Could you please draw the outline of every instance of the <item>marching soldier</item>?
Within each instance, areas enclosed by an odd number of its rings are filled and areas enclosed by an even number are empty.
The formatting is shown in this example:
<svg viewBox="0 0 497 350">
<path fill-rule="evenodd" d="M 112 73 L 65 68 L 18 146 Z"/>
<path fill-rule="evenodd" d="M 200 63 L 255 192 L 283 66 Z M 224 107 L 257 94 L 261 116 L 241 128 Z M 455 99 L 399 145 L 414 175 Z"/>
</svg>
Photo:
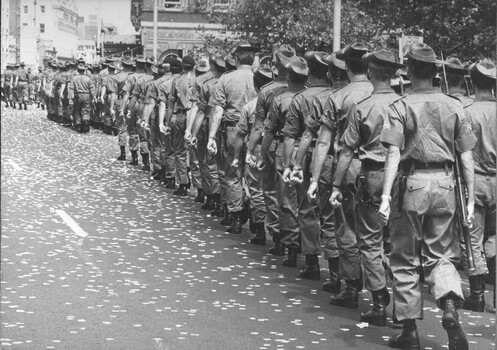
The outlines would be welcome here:
<svg viewBox="0 0 497 350">
<path fill-rule="evenodd" d="M 180 186 L 173 193 L 174 195 L 187 196 L 187 188 L 190 182 L 187 169 L 187 151 L 185 139 L 186 121 L 187 116 L 195 100 L 195 71 L 194 73 L 195 62 L 193 58 L 189 56 L 185 56 L 182 60 L 184 70 L 183 74 L 172 82 L 172 87 L 168 99 L 165 125 L 167 130 L 171 130 L 172 136 L 172 141 L 175 158 L 176 177 Z M 176 116 L 175 121 L 171 121 L 174 112 Z"/>
<path fill-rule="evenodd" d="M 51 120 L 55 120 L 57 113 L 57 107 L 55 101 L 55 77 L 58 72 L 58 66 L 56 61 L 52 61 L 48 64 L 51 68 L 46 72 L 45 81 L 45 88 L 44 93 L 45 97 L 45 101 L 47 108 L 47 119 Z"/>
<path fill-rule="evenodd" d="M 126 57 L 121 61 L 123 70 L 114 76 L 115 82 L 115 87 L 117 95 L 113 106 L 110 107 L 115 110 L 116 120 L 116 126 L 118 134 L 118 144 L 120 148 L 120 155 L 116 160 L 126 160 L 126 144 L 128 144 L 128 136 L 126 118 L 124 111 L 125 108 L 124 103 L 125 103 L 124 96 L 128 91 L 124 88 L 129 81 L 128 77 L 132 75 L 133 61 L 130 57 Z M 134 77 L 130 78 L 134 80 Z"/>
<path fill-rule="evenodd" d="M 445 74 L 440 74 L 441 76 L 441 85 L 443 90 L 447 90 L 446 93 L 458 98 L 463 103 L 463 107 L 469 106 L 472 102 L 470 97 L 465 95 L 463 84 L 465 84 L 465 76 L 469 71 L 465 68 L 464 68 L 460 60 L 455 57 L 453 57 L 446 60 L 444 65 Z M 441 70 L 443 73 L 443 69 L 439 68 L 439 74 Z"/>
<path fill-rule="evenodd" d="M 78 75 L 73 78 L 69 83 L 68 88 L 69 92 L 70 104 L 74 106 L 74 125 L 76 130 L 81 133 L 87 133 L 90 129 L 90 113 L 92 101 L 96 99 L 95 87 L 92 78 L 86 74 L 86 68 L 84 63 L 79 63 L 77 67 Z"/>
<path fill-rule="evenodd" d="M 289 45 L 283 44 L 279 49 L 275 51 L 273 57 L 277 71 L 277 76 L 273 81 L 262 88 L 258 95 L 258 100 L 256 108 L 254 125 L 251 131 L 247 148 L 246 159 L 246 163 L 253 167 L 256 167 L 256 161 L 260 161 L 254 155 L 254 149 L 262 142 L 262 132 L 264 128 L 264 122 L 267 117 L 270 105 L 274 97 L 281 91 L 287 87 L 285 65 L 291 57 L 295 56 L 295 50 Z M 261 171 L 264 198 L 266 207 L 266 225 L 268 232 L 272 237 L 274 243 L 269 252 L 275 255 L 281 256 L 285 254 L 284 249 L 280 242 L 280 235 L 278 205 L 275 183 L 275 175 L 276 170 L 274 164 L 268 163 Z M 269 150 L 271 158 L 274 158 L 275 149 L 273 147 Z"/>
<path fill-rule="evenodd" d="M 308 77 L 308 67 L 304 58 L 295 56 L 289 59 L 285 67 L 287 71 L 287 79 L 288 87 L 273 98 L 266 120 L 264 122 L 264 135 L 261 146 L 261 154 L 267 156 L 261 158 L 257 164 L 259 168 L 263 168 L 268 162 L 274 162 L 276 170 L 275 175 L 275 182 L 279 208 L 279 218 L 280 238 L 283 249 L 288 249 L 288 256 L 283 262 L 283 266 L 293 267 L 297 267 L 297 256 L 298 252 L 301 248 L 301 237 L 298 219 L 298 204 L 296 188 L 293 184 L 285 180 L 283 176 L 286 167 L 284 153 L 284 137 L 281 130 L 285 127 L 290 110 L 291 103 L 294 97 L 299 93 L 304 90 Z M 276 141 L 276 150 L 274 159 L 270 159 L 267 155 L 273 141 Z"/>
<path fill-rule="evenodd" d="M 17 98 L 19 105 L 19 109 L 22 109 L 22 106 L 24 106 L 24 110 L 27 110 L 27 104 L 29 97 L 28 84 L 29 74 L 25 67 L 25 62 L 20 62 L 20 68 L 17 70 L 15 78 L 14 85 L 16 88 L 17 94 Z"/>
<path fill-rule="evenodd" d="M 355 43 L 346 47 L 336 54 L 336 58 L 344 60 L 350 83 L 340 89 L 333 91 L 324 107 L 324 114 L 321 119 L 321 125 L 317 142 L 313 154 L 312 174 L 321 174 L 329 149 L 333 147 L 332 153 L 338 157 L 341 147 L 339 143 L 335 146 L 335 140 L 339 140 L 348 122 L 348 113 L 353 104 L 369 96 L 373 90 L 373 86 L 366 77 L 367 66 L 361 61 L 361 57 L 368 51 L 363 43 Z M 346 287 L 343 292 L 330 298 L 330 304 L 353 308 L 358 308 L 358 292 L 362 289 L 358 249 L 354 228 L 355 186 L 360 167 L 359 159 L 354 159 L 349 169 L 344 182 L 341 186 L 341 191 L 343 195 L 342 206 L 335 211 L 335 222 L 336 238 L 339 250 L 340 276 L 346 281 Z M 309 186 L 308 195 L 312 198 L 316 195 L 318 188 L 318 182 L 316 178 Z"/>
<path fill-rule="evenodd" d="M 4 101 L 5 103 L 6 101 L 6 107 L 15 107 L 12 100 L 12 92 L 13 70 L 13 66 L 7 63 L 6 70 L 2 76 L 3 81 Z"/>
<path fill-rule="evenodd" d="M 476 98 L 473 103 L 465 108 L 465 115 L 472 128 L 477 140 L 473 152 L 475 175 L 474 185 L 475 201 L 474 222 L 470 233 L 476 270 L 470 272 L 467 267 L 467 255 L 465 243 L 461 241 L 463 264 L 469 277 L 471 295 L 466 298 L 463 308 L 482 313 L 485 309 L 484 293 L 485 289 L 485 274 L 487 270 L 485 255 L 482 249 L 484 238 L 496 235 L 496 229 L 496 174 L 497 134 L 496 125 L 496 100 L 492 92 L 496 83 L 496 72 L 495 65 L 490 60 L 484 60 L 470 66 L 470 73 L 476 92 Z M 495 267 L 487 268 L 494 273 L 493 278 L 495 278 Z"/>
<path fill-rule="evenodd" d="M 101 103 L 105 106 L 103 114 L 102 129 L 105 134 L 112 135 L 113 133 L 113 128 L 115 120 L 115 112 L 113 108 L 117 90 L 117 87 L 115 83 L 115 79 L 114 75 L 116 74 L 117 62 L 111 62 L 107 64 L 108 74 L 104 75 L 101 80 L 100 99 Z"/>
<path fill-rule="evenodd" d="M 460 155 L 463 175 L 467 185 L 468 197 L 467 214 L 472 219 L 474 208 L 474 169 L 472 151 L 476 141 L 460 101 L 443 93 L 437 88 L 432 87 L 432 79 L 436 73 L 436 57 L 432 48 L 424 44 L 413 44 L 407 53 L 409 77 L 413 88 L 412 92 L 392 104 L 388 112 L 389 121 L 384 125 L 380 141 L 388 148 L 379 216 L 385 224 L 391 216 L 391 240 L 392 250 L 390 258 L 391 267 L 394 277 L 394 311 L 396 319 L 403 323 L 403 332 L 389 341 L 391 347 L 403 349 L 419 349 L 420 345 L 415 319 L 423 319 L 423 300 L 419 269 L 423 267 L 425 278 L 438 305 L 443 311 L 442 324 L 448 335 L 450 350 L 468 350 L 468 342 L 460 325 L 457 310 L 464 300 L 460 277 L 454 265 L 459 258 L 459 247 L 458 236 L 454 229 L 454 219 L 456 208 L 453 168 L 455 157 Z M 392 202 L 391 192 L 399 168 L 407 181 L 399 180 L 399 200 Z"/>
<path fill-rule="evenodd" d="M 37 107 L 42 109 L 43 110 L 45 109 L 44 98 L 44 89 L 46 81 L 45 78 L 47 70 L 40 66 L 38 69 L 38 74 L 36 75 L 35 94 L 35 102 L 37 103 Z"/>
<path fill-rule="evenodd" d="M 230 233 L 240 234 L 242 222 L 241 214 L 243 209 L 243 198 L 244 194 L 242 184 L 242 176 L 240 168 L 234 169 L 230 166 L 234 158 L 234 148 L 236 137 L 236 126 L 240 117 L 241 110 L 244 105 L 256 96 L 255 90 L 253 84 L 253 77 L 252 66 L 254 59 L 254 49 L 250 43 L 246 42 L 241 42 L 237 47 L 234 52 L 237 69 L 231 73 L 223 75 L 217 83 L 209 103 L 212 108 L 211 121 L 209 128 L 209 135 L 208 148 L 212 155 L 218 152 L 223 152 L 223 165 L 227 187 L 227 210 L 232 219 L 231 225 L 228 229 Z M 216 141 L 218 130 L 220 131 L 220 144 L 218 145 Z"/>
<path fill-rule="evenodd" d="M 266 232 L 265 228 L 266 214 L 266 210 L 262 188 L 261 177 L 261 172 L 258 168 L 245 164 L 244 169 L 244 176 L 250 197 L 251 219 L 251 223 L 250 230 L 253 235 L 250 240 L 250 244 L 265 245 L 266 241 Z M 257 100 L 257 96 L 243 107 L 240 119 L 237 125 L 237 137 L 235 147 L 235 153 L 232 165 L 234 168 L 241 166 L 244 162 L 243 151 L 251 129 L 254 123 Z M 266 68 L 259 68 L 254 74 L 254 86 L 257 94 L 260 89 L 272 81 L 272 71 Z M 257 161 L 261 156 L 261 149 L 259 144 L 254 150 Z"/>
<path fill-rule="evenodd" d="M 391 79 L 395 76 L 397 69 L 404 67 L 396 62 L 394 54 L 386 50 L 379 50 L 363 56 L 363 60 L 368 63 L 368 76 L 372 83 L 374 88 L 372 95 L 352 106 L 348 118 L 348 126 L 342 138 L 343 147 L 334 177 L 333 192 L 330 199 L 334 206 L 338 206 L 342 196 L 340 189 L 349 167 L 357 150 L 361 164 L 355 209 L 357 216 L 355 229 L 360 253 L 365 288 L 372 292 L 373 306 L 369 312 L 361 315 L 361 321 L 378 326 L 386 326 L 386 308 L 390 301 L 390 296 L 386 286 L 386 275 L 382 257 L 383 251 L 383 224 L 377 212 L 381 199 L 385 160 L 387 149 L 380 143 L 380 137 L 384 122 L 384 118 L 388 113 L 388 109 L 393 102 L 399 98 L 390 85 Z"/>
</svg>

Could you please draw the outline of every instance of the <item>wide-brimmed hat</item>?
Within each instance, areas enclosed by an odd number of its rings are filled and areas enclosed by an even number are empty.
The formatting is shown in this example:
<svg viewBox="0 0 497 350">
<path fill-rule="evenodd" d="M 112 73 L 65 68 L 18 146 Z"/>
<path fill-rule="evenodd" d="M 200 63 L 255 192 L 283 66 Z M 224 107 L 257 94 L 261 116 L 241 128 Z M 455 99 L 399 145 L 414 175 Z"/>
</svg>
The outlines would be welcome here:
<svg viewBox="0 0 497 350">
<path fill-rule="evenodd" d="M 322 59 L 330 54 L 327 53 L 322 51 L 309 51 L 304 54 L 304 57 L 308 63 L 312 62 L 318 64 L 320 64 L 326 66 L 329 64 Z"/>
<path fill-rule="evenodd" d="M 188 66 L 193 67 L 197 64 L 196 63 L 193 57 L 189 56 L 184 56 L 182 59 L 183 66 Z"/>
<path fill-rule="evenodd" d="M 208 59 L 205 57 L 201 57 L 196 65 L 196 70 L 199 72 L 206 72 L 210 70 L 210 65 Z"/>
<path fill-rule="evenodd" d="M 344 60 L 348 58 L 360 58 L 369 51 L 368 50 L 368 49 L 364 43 L 355 43 L 347 46 L 341 50 L 337 52 L 336 57 L 341 60 Z"/>
<path fill-rule="evenodd" d="M 496 66 L 491 60 L 487 59 L 482 60 L 482 61 L 475 63 L 470 67 L 470 71 L 473 72 L 475 71 L 484 76 L 491 79 L 496 80 Z"/>
<path fill-rule="evenodd" d="M 87 69 L 85 63 L 83 62 L 79 62 L 77 66 L 77 69 L 80 70 L 85 70 Z"/>
<path fill-rule="evenodd" d="M 122 65 L 130 67 L 132 67 L 134 63 L 135 63 L 133 58 L 128 56 L 125 56 L 122 60 Z"/>
<path fill-rule="evenodd" d="M 285 66 L 286 69 L 292 71 L 297 74 L 302 75 L 308 75 L 308 68 L 306 60 L 301 57 L 295 56 L 291 58 L 290 58 L 288 62 Z"/>
<path fill-rule="evenodd" d="M 181 61 L 173 57 L 166 57 L 168 58 L 164 59 L 163 63 L 167 63 L 168 64 L 172 67 L 176 67 L 182 69 L 183 69 L 183 65 Z"/>
<path fill-rule="evenodd" d="M 268 82 L 272 80 L 273 79 L 272 70 L 268 67 L 259 67 L 254 73 L 254 75 L 259 77 L 263 79 L 269 80 Z"/>
<path fill-rule="evenodd" d="M 444 64 L 444 61 L 437 60 L 434 50 L 429 46 L 423 43 L 418 43 L 410 46 L 407 51 L 406 56 L 409 60 L 413 60 L 426 63 L 440 64 Z"/>
<path fill-rule="evenodd" d="M 144 56 L 137 56 L 136 59 L 136 63 L 146 63 L 146 60 Z"/>
<path fill-rule="evenodd" d="M 323 56 L 323 61 L 327 63 L 329 66 L 333 66 L 337 68 L 342 70 L 346 70 L 345 63 L 343 60 L 337 58 L 337 51 L 331 54 L 324 57 Z"/>
<path fill-rule="evenodd" d="M 146 58 L 146 64 L 150 65 L 154 65 L 155 64 L 155 60 L 154 57 L 149 56 L 149 57 Z"/>
<path fill-rule="evenodd" d="M 154 64 L 153 66 L 152 64 L 151 71 L 155 74 L 159 73 L 158 72 L 158 65 Z"/>
<path fill-rule="evenodd" d="M 291 46 L 287 44 L 283 44 L 275 51 L 274 55 L 285 65 L 287 64 L 290 58 L 295 56 L 296 54 L 295 49 Z"/>
<path fill-rule="evenodd" d="M 449 72 L 463 75 L 467 74 L 468 70 L 468 69 L 464 67 L 462 63 L 459 59 L 455 57 L 452 57 L 447 59 L 444 63 L 446 72 Z"/>
<path fill-rule="evenodd" d="M 248 41 L 244 40 L 237 44 L 237 45 L 233 51 L 233 53 L 240 52 L 254 52 L 258 49 Z"/>
<path fill-rule="evenodd" d="M 225 64 L 230 65 L 234 67 L 236 66 L 236 62 L 235 58 L 231 52 L 230 54 L 228 54 L 225 58 Z"/>
<path fill-rule="evenodd" d="M 394 68 L 403 68 L 406 66 L 403 64 L 398 62 L 394 53 L 390 51 L 385 49 L 380 50 L 371 52 L 364 55 L 361 59 L 366 63 L 377 63 L 375 64 L 390 66 Z"/>
<path fill-rule="evenodd" d="M 221 51 L 217 51 L 214 55 L 214 59 L 213 59 L 216 65 L 217 65 L 220 67 L 224 68 L 226 67 L 225 54 Z"/>
</svg>

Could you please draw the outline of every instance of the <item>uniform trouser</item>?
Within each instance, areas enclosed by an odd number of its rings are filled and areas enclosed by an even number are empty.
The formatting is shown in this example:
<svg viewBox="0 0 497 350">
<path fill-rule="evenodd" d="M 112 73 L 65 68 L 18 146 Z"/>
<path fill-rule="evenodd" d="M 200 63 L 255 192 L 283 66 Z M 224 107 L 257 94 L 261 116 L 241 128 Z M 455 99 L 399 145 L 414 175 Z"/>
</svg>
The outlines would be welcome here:
<svg viewBox="0 0 497 350">
<path fill-rule="evenodd" d="M 193 187 L 194 187 L 198 189 L 203 189 L 201 172 L 200 165 L 198 158 L 198 152 L 197 148 L 191 147 L 190 146 L 188 150 L 189 154 L 189 160 L 192 182 Z"/>
<path fill-rule="evenodd" d="M 296 185 L 298 204 L 298 218 L 301 235 L 301 239 L 302 253 L 308 255 L 316 255 L 320 254 L 320 229 L 319 200 L 319 192 L 315 199 L 310 199 L 307 195 L 307 193 L 310 183 L 311 174 L 309 170 L 312 154 L 310 151 L 304 156 L 304 175 L 303 182 Z"/>
<path fill-rule="evenodd" d="M 355 222 L 355 210 L 356 181 L 360 168 L 361 164 L 358 159 L 353 159 L 347 172 L 346 177 L 341 189 L 343 197 L 342 204 L 334 213 L 335 217 L 336 238 L 339 251 L 340 276 L 345 280 L 356 280 L 360 278 L 359 252 L 356 235 L 354 230 Z"/>
<path fill-rule="evenodd" d="M 4 83 L 4 87 L 3 85 L 4 91 L 4 99 L 5 101 L 9 101 L 12 100 L 12 93 L 11 84 L 9 83 Z"/>
<path fill-rule="evenodd" d="M 175 169 L 175 165 L 174 152 L 172 146 L 172 135 L 170 134 L 166 135 L 161 133 L 159 138 L 161 146 L 160 155 L 160 163 L 165 169 L 166 174 L 165 175 L 166 178 L 174 178 L 176 170 Z"/>
<path fill-rule="evenodd" d="M 463 263 L 465 270 L 470 276 L 483 274 L 488 272 L 486 262 L 485 255 L 482 251 L 484 238 L 496 234 L 496 202 L 495 193 L 497 184 L 495 175 L 490 176 L 475 174 L 474 188 L 475 196 L 475 206 L 473 223 L 470 234 L 475 265 L 475 271 L 469 271 L 467 267 L 467 253 L 463 238 L 461 236 L 461 247 Z"/>
<path fill-rule="evenodd" d="M 114 126 L 114 122 L 115 122 L 113 114 L 114 110 L 113 112 L 110 107 L 110 103 L 111 95 L 107 94 L 105 98 L 104 112 L 103 119 L 103 124 L 108 127 L 110 127 Z"/>
<path fill-rule="evenodd" d="M 59 95 L 57 91 L 55 95 L 55 100 L 56 108 L 57 112 L 56 112 L 59 122 L 62 119 L 64 110 L 63 107 L 63 100 Z"/>
<path fill-rule="evenodd" d="M 163 144 L 161 141 L 161 135 L 159 122 L 158 109 L 155 107 L 150 118 L 150 151 L 151 163 L 153 166 L 153 170 L 160 170 L 162 166 L 161 163 L 161 149 L 163 148 Z"/>
<path fill-rule="evenodd" d="M 130 116 L 126 119 L 127 131 L 129 139 L 129 145 L 130 151 L 139 151 L 140 149 L 140 142 L 138 132 L 138 106 L 134 105 L 136 106 L 130 111 Z"/>
<path fill-rule="evenodd" d="M 208 137 L 208 133 L 207 122 L 204 122 L 201 127 L 197 135 L 197 153 L 200 169 L 202 185 L 201 187 L 206 195 L 211 195 L 220 193 L 220 188 L 218 170 L 216 156 L 209 154 L 207 148 Z"/>
<path fill-rule="evenodd" d="M 454 179 L 452 171 L 447 172 L 438 169 L 417 171 L 407 177 L 407 184 L 399 216 L 398 201 L 392 200 L 392 214 L 390 231 L 391 237 L 392 251 L 390 257 L 391 268 L 394 276 L 394 305 L 395 313 L 399 321 L 406 319 L 423 319 L 423 301 L 422 288 L 420 282 L 420 272 L 424 267 L 424 275 L 433 295 L 437 301 L 450 294 L 454 297 L 459 298 L 458 302 L 464 300 L 461 285 L 461 279 L 455 267 L 460 255 L 458 235 L 454 227 L 454 219 L 456 208 L 456 202 L 454 190 Z"/>
<path fill-rule="evenodd" d="M 176 179 L 179 184 L 187 185 L 189 181 L 187 170 L 187 150 L 184 138 L 186 127 L 186 114 L 183 112 L 179 112 L 176 116 L 175 120 L 172 124 L 172 146 L 174 152 L 174 156 L 176 172 Z"/>
<path fill-rule="evenodd" d="M 242 170 L 240 167 L 234 168 L 230 165 L 233 161 L 237 132 L 236 127 L 227 126 L 229 127 L 225 127 L 225 131 L 221 133 L 221 139 L 223 155 L 224 174 L 226 183 L 226 201 L 229 212 L 238 212 L 243 210 L 244 196 L 244 190 L 242 184 Z"/>
<path fill-rule="evenodd" d="M 276 190 L 275 177 L 276 169 L 275 165 L 266 161 L 266 165 L 260 172 L 263 193 L 266 210 L 266 226 L 268 233 L 272 236 L 275 243 L 280 241 L 279 236 L 280 229 L 279 222 L 279 212 L 278 199 Z M 276 143 L 273 142 L 268 152 L 268 154 L 271 159 L 275 159 Z"/>
<path fill-rule="evenodd" d="M 279 207 L 279 219 L 280 239 L 283 246 L 287 248 L 297 248 L 301 246 L 301 237 L 298 219 L 298 204 L 296 187 L 290 182 L 286 183 L 283 179 L 282 174 L 284 169 L 283 166 L 283 144 L 282 142 L 277 145 L 275 160 L 276 169 L 275 180 L 276 189 Z"/>
<path fill-rule="evenodd" d="M 384 174 L 383 170 L 373 171 L 374 170 L 366 171 L 362 170 L 357 192 L 356 217 L 356 232 L 360 255 L 360 259 L 362 268 L 364 285 L 369 291 L 377 291 L 386 287 L 386 278 L 385 269 L 383 263 L 383 226 L 378 213 L 378 209 L 381 202 L 381 198 Z"/>
<path fill-rule="evenodd" d="M 114 108 L 116 119 L 115 124 L 118 131 L 118 145 L 121 147 L 125 147 L 128 142 L 128 134 L 126 121 L 126 117 L 120 113 L 122 103 L 122 99 L 116 99 Z"/>
<path fill-rule="evenodd" d="M 335 233 L 334 220 L 334 210 L 329 200 L 333 187 L 332 185 L 333 181 L 333 167 L 334 157 L 331 155 L 327 155 L 319 178 L 318 190 L 320 210 L 321 237 L 324 248 L 324 259 L 339 258 L 338 247 Z"/>
<path fill-rule="evenodd" d="M 57 114 L 57 110 L 56 105 L 55 98 L 54 96 L 50 96 L 50 94 L 46 94 L 46 98 L 47 114 L 51 117 L 55 116 Z"/>
<path fill-rule="evenodd" d="M 17 85 L 17 94 L 18 102 L 28 102 L 29 97 L 28 84 L 27 82 L 18 82 Z"/>
<path fill-rule="evenodd" d="M 262 189 L 261 178 L 261 172 L 258 168 L 247 165 L 245 167 L 244 175 L 250 196 L 250 205 L 253 223 L 264 223 L 266 220 L 266 208 Z M 260 145 L 257 145 L 254 151 L 255 156 L 259 159 L 260 157 Z"/>
<path fill-rule="evenodd" d="M 83 120 L 89 120 L 90 118 L 91 101 L 91 97 L 89 93 L 81 94 L 75 94 L 74 99 L 74 123 L 76 126 L 81 125 Z"/>
<path fill-rule="evenodd" d="M 220 186 L 220 194 L 222 203 L 227 203 L 227 191 L 228 187 L 227 180 L 225 174 L 226 160 L 224 156 L 224 139 L 221 132 L 218 132 L 217 138 L 216 140 L 218 148 L 218 151 L 216 155 L 216 159 L 218 171 L 218 178 Z"/>
<path fill-rule="evenodd" d="M 35 97 L 35 88 L 34 84 L 30 83 L 28 83 L 28 97 L 29 101 L 33 101 Z"/>
<path fill-rule="evenodd" d="M 495 228 L 494 231 L 490 233 L 491 235 L 487 237 L 486 236 L 486 240 L 484 244 L 484 250 L 486 259 L 490 259 L 495 257 L 496 255 L 496 237 Z"/>
</svg>

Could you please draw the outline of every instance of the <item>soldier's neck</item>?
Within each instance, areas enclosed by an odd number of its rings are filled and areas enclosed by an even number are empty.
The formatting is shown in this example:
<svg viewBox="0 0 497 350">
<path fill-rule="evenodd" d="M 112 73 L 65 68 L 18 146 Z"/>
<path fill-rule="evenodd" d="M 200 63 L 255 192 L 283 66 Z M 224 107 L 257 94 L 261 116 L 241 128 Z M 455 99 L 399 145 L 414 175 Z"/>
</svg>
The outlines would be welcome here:
<svg viewBox="0 0 497 350">
<path fill-rule="evenodd" d="M 326 78 L 317 77 L 312 75 L 310 75 L 308 79 L 310 85 L 327 85 Z"/>
<path fill-rule="evenodd" d="M 390 82 L 390 80 L 384 81 L 373 79 L 371 81 L 372 85 L 373 83 L 374 91 L 379 91 L 392 90 Z"/>
<path fill-rule="evenodd" d="M 496 97 L 493 95 L 491 90 L 481 90 L 476 87 L 475 86 L 476 98 L 478 100 L 494 99 Z"/>
<path fill-rule="evenodd" d="M 367 78 L 366 74 L 349 74 L 349 79 L 350 83 L 367 80 Z"/>
</svg>

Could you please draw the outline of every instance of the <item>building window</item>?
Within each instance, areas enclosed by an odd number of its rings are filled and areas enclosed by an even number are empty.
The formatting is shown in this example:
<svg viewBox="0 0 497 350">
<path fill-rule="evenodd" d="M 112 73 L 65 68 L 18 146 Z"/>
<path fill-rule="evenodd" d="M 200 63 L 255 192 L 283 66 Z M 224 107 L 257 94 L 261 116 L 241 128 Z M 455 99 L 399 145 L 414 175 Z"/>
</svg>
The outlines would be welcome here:
<svg viewBox="0 0 497 350">
<path fill-rule="evenodd" d="M 26 4 L 24 7 L 24 13 L 28 13 L 28 7 Z"/>
<path fill-rule="evenodd" d="M 40 33 L 45 33 L 45 25 L 44 23 L 40 23 Z"/>
<path fill-rule="evenodd" d="M 42 13 L 45 13 L 45 5 L 41 5 L 40 8 Z"/>
<path fill-rule="evenodd" d="M 23 27 L 27 27 L 28 24 L 26 23 L 22 23 Z"/>
<path fill-rule="evenodd" d="M 165 0 L 164 3 L 164 7 L 170 9 L 179 9 L 181 6 L 181 0 Z"/>
<path fill-rule="evenodd" d="M 69 18 L 68 14 L 64 12 L 63 16 L 64 20 L 69 20 Z"/>
</svg>

